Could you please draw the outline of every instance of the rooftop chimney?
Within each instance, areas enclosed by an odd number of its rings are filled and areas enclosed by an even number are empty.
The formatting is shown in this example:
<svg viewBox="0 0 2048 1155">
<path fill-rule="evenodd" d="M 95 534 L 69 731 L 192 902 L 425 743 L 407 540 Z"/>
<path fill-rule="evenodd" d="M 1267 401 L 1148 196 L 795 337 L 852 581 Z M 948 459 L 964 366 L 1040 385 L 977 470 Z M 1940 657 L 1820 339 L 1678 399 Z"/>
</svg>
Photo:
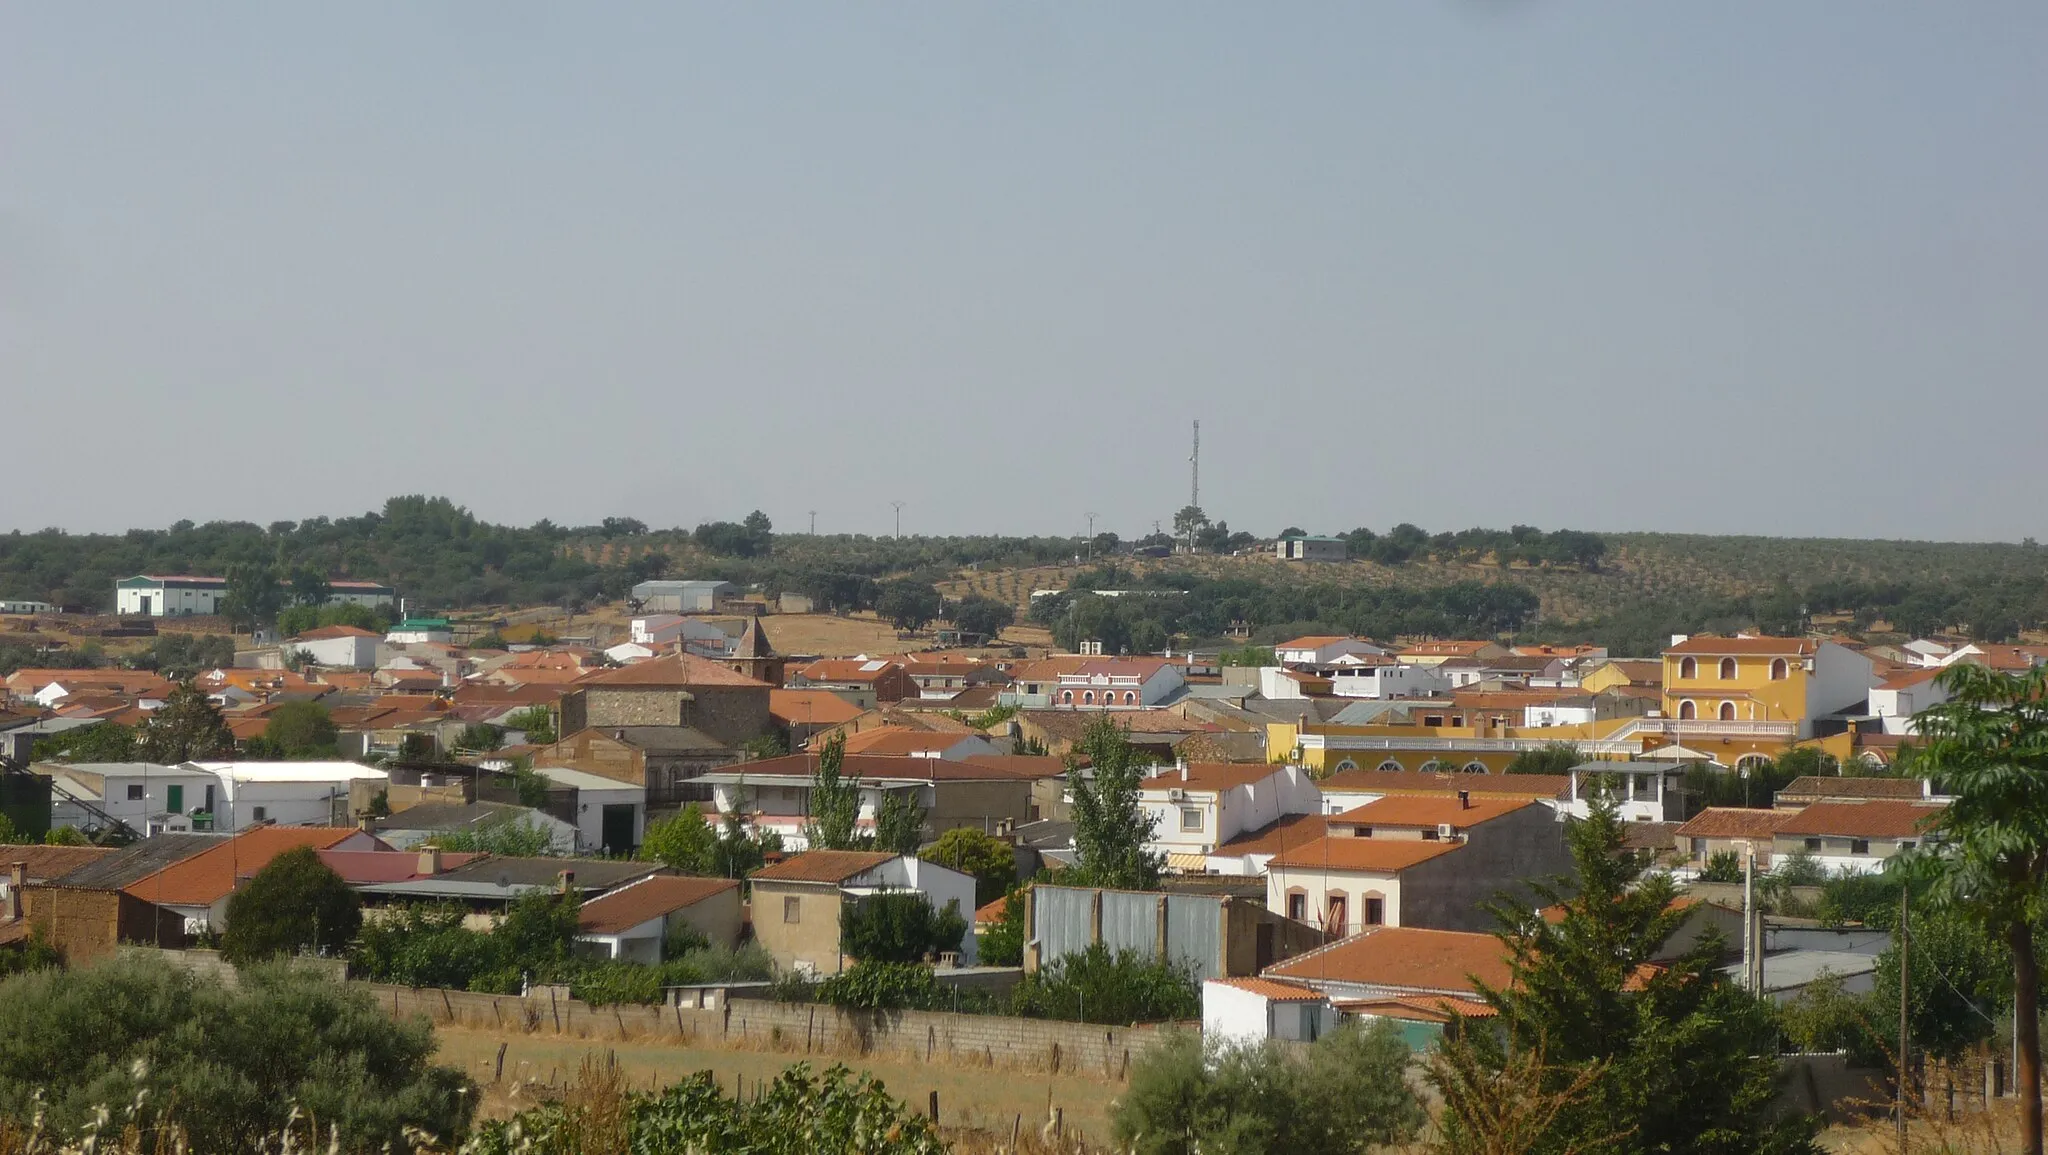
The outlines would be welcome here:
<svg viewBox="0 0 2048 1155">
<path fill-rule="evenodd" d="M 1189 780 L 1189 766 L 1183 758 L 1178 764 L 1180 780 L 1184 783 Z"/>
<path fill-rule="evenodd" d="M 23 913 L 23 894 L 27 879 L 27 863 L 19 861 L 10 864 L 9 871 L 10 886 L 6 907 L 7 920 L 11 922 L 21 920 Z"/>
<path fill-rule="evenodd" d="M 422 846 L 419 852 L 416 873 L 423 876 L 438 875 L 442 870 L 442 850 L 437 845 Z"/>
<path fill-rule="evenodd" d="M 1461 810 L 1469 809 L 1471 804 L 1471 795 L 1469 790 L 1461 790 L 1457 792 L 1458 803 Z"/>
<path fill-rule="evenodd" d="M 575 878 L 575 872 L 571 870 L 564 870 L 558 873 L 557 879 L 559 892 L 565 894 L 571 892 Z"/>
</svg>

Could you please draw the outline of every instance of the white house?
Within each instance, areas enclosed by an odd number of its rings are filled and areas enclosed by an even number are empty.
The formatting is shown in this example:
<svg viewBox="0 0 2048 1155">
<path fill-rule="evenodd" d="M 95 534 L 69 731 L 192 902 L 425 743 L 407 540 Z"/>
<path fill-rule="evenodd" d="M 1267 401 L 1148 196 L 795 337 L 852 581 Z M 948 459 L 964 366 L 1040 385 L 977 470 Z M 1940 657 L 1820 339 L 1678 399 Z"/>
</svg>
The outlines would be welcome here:
<svg viewBox="0 0 2048 1155">
<path fill-rule="evenodd" d="M 1215 1041 L 1229 1046 L 1256 1045 L 1268 1039 L 1312 1042 L 1336 1028 L 1339 1019 L 1328 997 L 1308 987 L 1265 978 L 1243 977 L 1205 980 L 1202 990 L 1202 1032 L 1204 1041 Z"/>
<path fill-rule="evenodd" d="M 1274 648 L 1276 659 L 1281 665 L 1321 667 L 1343 658 L 1375 658 L 1387 655 L 1389 651 L 1363 638 L 1344 636 L 1323 635 L 1301 637 L 1277 644 Z"/>
<path fill-rule="evenodd" d="M 1913 718 L 1919 712 L 1948 700 L 1949 695 L 1935 680 L 1941 672 L 1941 667 L 1928 667 L 1907 671 L 1884 681 L 1869 692 L 1869 712 L 1879 718 L 1886 734 L 1907 735 L 1914 733 Z"/>
<path fill-rule="evenodd" d="M 840 968 L 839 909 L 849 900 L 910 892 L 922 895 L 935 911 L 955 908 L 965 921 L 958 961 L 969 966 L 977 960 L 977 942 L 972 929 L 976 880 L 970 875 L 912 856 L 873 852 L 823 850 L 798 854 L 752 874 L 755 936 L 781 969 L 835 974 Z M 807 897 L 830 898 L 831 916 L 822 935 L 813 930 L 819 919 L 804 919 Z"/>
<path fill-rule="evenodd" d="M 1284 560 L 1339 562 L 1346 560 L 1348 555 L 1348 545 L 1344 539 L 1333 537 L 1302 537 L 1281 538 L 1275 545 L 1275 557 Z"/>
<path fill-rule="evenodd" d="M 138 575 L 116 581 L 115 614 L 122 616 L 188 616 L 216 614 L 227 589 L 226 579 L 221 577 L 192 575 Z"/>
<path fill-rule="evenodd" d="M 1058 675 L 1053 692 L 1053 706 L 1064 709 L 1139 709 L 1157 706 L 1178 695 L 1186 685 L 1181 666 L 1162 658 L 1099 658 Z"/>
<path fill-rule="evenodd" d="M 353 819 L 348 807 L 351 782 L 361 779 L 388 781 L 387 771 L 353 762 L 292 761 L 284 762 L 187 762 L 179 768 L 213 774 L 222 786 L 214 829 L 231 832 L 265 822 L 283 825 L 349 825 Z"/>
<path fill-rule="evenodd" d="M 373 669 L 377 667 L 379 638 L 376 633 L 353 626 L 333 625 L 306 631 L 289 640 L 284 647 L 288 652 L 295 652 L 303 658 L 323 667 L 355 669 Z"/>
<path fill-rule="evenodd" d="M 629 595 L 646 611 L 671 613 L 715 613 L 724 602 L 738 595 L 738 587 L 726 581 L 680 580 L 651 580 L 636 584 Z"/>
<path fill-rule="evenodd" d="M 109 816 L 145 837 L 163 833 L 211 829 L 215 807 L 220 796 L 220 779 L 210 771 L 134 761 L 130 763 L 39 763 L 35 771 L 49 776 L 52 784 L 51 825 L 89 831 L 106 826 Z"/>
<path fill-rule="evenodd" d="M 450 621 L 442 618 L 408 618 L 395 626 L 386 635 L 384 640 L 391 645 L 406 645 L 453 642 L 453 630 Z"/>
<path fill-rule="evenodd" d="M 1676 822 L 1685 820 L 1683 781 L 1687 770 L 1685 763 L 1674 761 L 1598 761 L 1583 763 L 1570 770 L 1571 788 L 1566 811 L 1574 817 L 1585 818 L 1590 814 L 1592 801 L 1603 796 L 1614 803 L 1623 822 Z"/>
<path fill-rule="evenodd" d="M 1440 693 L 1448 688 L 1448 681 L 1437 668 L 1403 663 L 1390 658 L 1375 660 L 1339 658 L 1316 672 L 1329 679 L 1332 694 L 1336 696 L 1375 699 L 1426 697 Z"/>
<path fill-rule="evenodd" d="M 628 855 L 638 848 L 644 836 L 646 817 L 646 787 L 572 769 L 537 764 L 533 769 L 555 783 L 576 788 L 577 821 L 576 852 L 586 854 L 603 853 L 618 856 Z"/>
<path fill-rule="evenodd" d="M 1201 874 L 1218 868 L 1211 858 L 1220 846 L 1244 833 L 1265 828 L 1289 815 L 1317 813 L 1321 805 L 1320 792 L 1305 768 L 1294 764 L 1181 763 L 1140 783 L 1140 806 L 1153 825 L 1148 849 L 1167 855 L 1169 867 Z"/>
<path fill-rule="evenodd" d="M 1881 872 L 1890 856 L 1913 848 L 1926 838 L 1928 826 L 1939 817 L 1947 802 L 1874 799 L 1863 801 L 1823 801 L 1811 803 L 1776 825 L 1772 850 L 1772 860 L 1803 852 L 1834 874 L 1860 874 Z"/>
<path fill-rule="evenodd" d="M 932 839 L 957 826 L 992 832 L 1004 824 L 1020 822 L 1029 816 L 1034 779 L 1000 765 L 943 758 L 846 754 L 841 774 L 856 781 L 861 794 L 855 827 L 869 833 L 888 796 L 901 794 L 917 804 L 925 812 L 925 838 Z M 737 810 L 753 828 L 778 833 L 791 851 L 807 849 L 805 834 L 816 758 L 811 755 L 795 755 L 739 764 L 698 776 L 693 782 L 712 786 L 714 811 L 707 816 L 714 822 Z"/>
<path fill-rule="evenodd" d="M 663 961 L 665 937 L 672 928 L 688 925 L 716 946 L 731 946 L 739 940 L 743 918 L 739 880 L 663 875 L 654 875 L 623 885 L 583 904 L 579 911 L 578 954 L 657 965 Z"/>
</svg>

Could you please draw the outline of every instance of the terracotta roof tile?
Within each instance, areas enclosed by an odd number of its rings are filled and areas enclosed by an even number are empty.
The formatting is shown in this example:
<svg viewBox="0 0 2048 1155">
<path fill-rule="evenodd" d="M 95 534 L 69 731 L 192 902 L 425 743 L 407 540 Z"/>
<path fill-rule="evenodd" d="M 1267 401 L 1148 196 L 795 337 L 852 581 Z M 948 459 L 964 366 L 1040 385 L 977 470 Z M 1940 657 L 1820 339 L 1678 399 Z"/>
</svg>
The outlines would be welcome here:
<svg viewBox="0 0 2048 1155">
<path fill-rule="evenodd" d="M 604 670 L 586 675 L 580 684 L 608 688 L 683 687 L 690 685 L 768 688 L 768 684 L 732 670 L 716 662 L 686 652 L 648 660 L 617 669 Z"/>
<path fill-rule="evenodd" d="M 52 880 L 113 854 L 113 848 L 33 845 L 0 845 L 0 873 L 15 863 L 25 863 L 27 881 L 34 882 Z"/>
<path fill-rule="evenodd" d="M 865 711 L 828 691 L 773 688 L 770 692 L 770 714 L 785 725 L 838 725 L 860 716 Z"/>
<path fill-rule="evenodd" d="M 1945 808 L 1939 804 L 1913 803 L 1889 800 L 1873 800 L 1861 802 L 1816 802 L 1796 812 L 1778 828 L 1777 833 L 1786 836 L 1825 836 L 1859 838 L 1914 838 L 1925 832 L 1925 826 Z"/>
<path fill-rule="evenodd" d="M 1286 867 L 1381 873 L 1397 872 L 1460 849 L 1459 842 L 1416 839 L 1386 839 L 1331 835 L 1289 849 L 1269 860 L 1268 871 Z"/>
<path fill-rule="evenodd" d="M 1259 977 L 1235 977 L 1206 980 L 1212 984 L 1226 986 L 1262 997 L 1270 1001 L 1283 1002 L 1321 1002 L 1326 996 L 1312 989 L 1300 985 Z"/>
<path fill-rule="evenodd" d="M 1435 827 L 1445 823 L 1461 829 L 1474 826 L 1536 804 L 1533 799 L 1516 797 L 1475 797 L 1462 807 L 1456 796 L 1388 796 L 1331 817 L 1330 824 L 1377 827 Z"/>
<path fill-rule="evenodd" d="M 1857 799 L 1873 800 L 1918 801 L 1925 797 L 1925 786 L 1922 780 L 1913 778 L 1801 776 L 1779 789 L 1776 796 L 1780 800 L 1801 798 L 1818 800 Z"/>
<path fill-rule="evenodd" d="M 582 905 L 579 916 L 579 931 L 588 934 L 615 934 L 693 905 L 717 894 L 740 887 L 738 880 L 670 875 L 656 875 L 609 892 Z"/>
<path fill-rule="evenodd" d="M 1357 769 L 1338 772 L 1323 780 L 1321 788 L 1325 794 L 1336 792 L 1396 794 L 1430 794 L 1454 796 L 1457 791 L 1466 790 L 1475 795 L 1502 795 L 1541 799 L 1555 799 L 1568 796 L 1571 785 L 1569 775 L 1507 775 L 1464 773 L 1427 773 L 1419 771 L 1383 771 Z"/>
<path fill-rule="evenodd" d="M 241 880 L 254 874 L 278 855 L 294 848 L 330 849 L 361 832 L 353 827 L 272 826 L 250 830 L 121 888 L 128 894 L 153 903 L 190 906 L 210 904 L 232 892 Z"/>
<path fill-rule="evenodd" d="M 1384 926 L 1298 956 L 1266 969 L 1265 975 L 1306 981 L 1325 980 L 1352 984 L 1455 993 L 1473 992 L 1472 976 L 1496 988 L 1506 987 L 1511 977 L 1511 966 L 1501 941 L 1489 934 Z"/>
<path fill-rule="evenodd" d="M 1242 833 L 1219 845 L 1214 853 L 1219 856 L 1252 855 L 1258 854 L 1277 855 L 1289 848 L 1304 845 L 1324 837 L 1327 827 L 1326 817 L 1318 814 L 1297 814 L 1287 816 L 1258 830 Z"/>
<path fill-rule="evenodd" d="M 811 882 L 838 884 L 900 856 L 887 852 L 865 851 L 816 850 L 796 855 L 782 862 L 757 871 L 751 876 L 754 880 Z"/>
<path fill-rule="evenodd" d="M 1703 810 L 1678 828 L 1676 836 L 1686 838 L 1756 839 L 1768 841 L 1794 812 L 1733 807 L 1711 807 Z"/>
<path fill-rule="evenodd" d="M 941 781 L 997 781 L 1014 779 L 1024 775 L 1003 765 L 980 761 L 849 753 L 843 758 L 842 775 L 863 779 L 898 779 L 928 782 Z M 794 754 L 759 761 L 727 765 L 717 772 L 776 779 L 812 778 L 817 765 L 816 754 Z"/>
</svg>

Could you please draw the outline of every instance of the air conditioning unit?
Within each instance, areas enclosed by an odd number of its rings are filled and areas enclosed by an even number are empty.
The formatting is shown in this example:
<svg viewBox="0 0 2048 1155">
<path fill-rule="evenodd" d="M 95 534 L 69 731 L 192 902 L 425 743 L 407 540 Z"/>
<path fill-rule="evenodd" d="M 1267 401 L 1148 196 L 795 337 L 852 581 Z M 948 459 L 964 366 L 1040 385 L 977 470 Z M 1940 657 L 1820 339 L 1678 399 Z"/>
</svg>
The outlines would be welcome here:
<svg viewBox="0 0 2048 1155">
<path fill-rule="evenodd" d="M 1437 832 L 1439 839 L 1448 841 L 1457 838 L 1457 828 L 1451 823 L 1440 823 L 1437 827 Z"/>
<path fill-rule="evenodd" d="M 1168 790 L 1168 801 L 1177 803 L 1186 801 L 1187 797 L 1187 793 L 1184 789 L 1178 788 L 1172 788 Z"/>
</svg>

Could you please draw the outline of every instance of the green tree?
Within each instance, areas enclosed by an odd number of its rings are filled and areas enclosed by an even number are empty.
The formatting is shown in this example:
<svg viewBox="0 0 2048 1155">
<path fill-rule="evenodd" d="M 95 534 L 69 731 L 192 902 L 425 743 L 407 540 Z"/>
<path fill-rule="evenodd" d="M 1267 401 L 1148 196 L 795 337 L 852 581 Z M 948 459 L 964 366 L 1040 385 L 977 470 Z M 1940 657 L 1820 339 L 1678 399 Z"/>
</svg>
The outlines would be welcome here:
<svg viewBox="0 0 2048 1155">
<path fill-rule="evenodd" d="M 296 760 L 336 757 L 339 731 L 325 706 L 315 701 L 287 701 L 274 708 L 265 722 L 264 736 L 282 759 Z"/>
<path fill-rule="evenodd" d="M 971 594 L 954 606 L 951 615 L 955 626 L 962 631 L 994 639 L 1015 621 L 1015 609 L 1012 605 L 976 594 Z"/>
<path fill-rule="evenodd" d="M 1705 1155 L 1815 1152 L 1812 1120 L 1775 1116 L 1768 1108 L 1776 1093 L 1775 1035 L 1769 1006 L 1731 983 L 1719 968 L 1723 942 L 1710 932 L 1672 958 L 1665 946 L 1687 919 L 1668 874 L 1644 874 L 1644 856 L 1624 849 L 1624 828 L 1611 806 L 1600 805 L 1586 820 L 1571 822 L 1567 835 L 1577 878 L 1534 887 L 1542 898 L 1533 906 L 1498 902 L 1492 908 L 1513 978 L 1500 988 L 1480 984 L 1481 995 L 1497 1012 L 1496 1030 L 1464 1030 L 1448 1047 L 1464 1048 L 1462 1063 L 1505 1076 L 1520 1054 L 1544 1054 L 1548 1092 L 1561 1092 L 1595 1070 L 1575 1102 L 1562 1108 L 1533 1151 L 1552 1153 L 1582 1150 L 1626 1134 L 1626 1151 L 1695 1151 Z M 1441 1122 L 1454 1139 L 1470 1104 L 1451 1103 Z M 1447 1098 L 1461 1093 L 1462 1084 L 1437 1083 Z M 1562 918 L 1547 918 L 1541 908 L 1562 909 Z"/>
<path fill-rule="evenodd" d="M 1099 941 L 1079 952 L 1064 956 L 1027 975 L 1013 993 L 1013 1011 L 1022 1016 L 1070 1021 L 1114 1024 L 1183 1021 L 1201 1016 L 1200 987 L 1189 970 L 1162 962 L 1156 956 L 1132 950 L 1113 951 Z"/>
<path fill-rule="evenodd" d="M 1199 506 L 1188 505 L 1176 512 L 1173 518 L 1174 536 L 1181 539 L 1187 539 L 1210 524 L 1209 518 Z"/>
<path fill-rule="evenodd" d="M 688 874 L 709 875 L 715 872 L 719 837 L 705 819 L 700 806 L 693 802 L 684 806 L 677 814 L 647 827 L 638 855 L 644 860 L 657 861 Z"/>
<path fill-rule="evenodd" d="M 517 711 L 506 717 L 504 726 L 509 730 L 524 732 L 526 736 L 526 743 L 534 745 L 549 745 L 557 740 L 553 710 L 544 705 L 533 705 Z"/>
<path fill-rule="evenodd" d="M 103 721 L 35 739 L 32 754 L 33 759 L 80 763 L 135 761 L 138 737 L 136 729 L 117 723 Z"/>
<path fill-rule="evenodd" d="M 809 795 L 810 815 L 804 827 L 806 842 L 810 849 L 857 849 L 863 847 L 857 829 L 861 793 L 858 780 L 841 776 L 845 743 L 843 734 L 833 733 L 821 750 L 813 776 Z"/>
<path fill-rule="evenodd" d="M 1743 867 L 1738 855 L 1732 850 L 1715 851 L 1710 857 L 1699 877 L 1701 882 L 1718 883 L 1734 883 L 1742 881 Z"/>
<path fill-rule="evenodd" d="M 344 951 L 361 926 L 360 901 L 355 891 L 310 848 L 300 847 L 279 854 L 229 897 L 226 928 L 222 943 L 222 955 L 237 966 L 307 949 L 336 954 Z"/>
<path fill-rule="evenodd" d="M 151 713 L 139 729 L 135 753 L 140 760 L 171 765 L 189 761 L 224 759 L 234 756 L 235 741 L 220 710 L 190 681 L 182 682 L 168 694 L 163 706 Z"/>
<path fill-rule="evenodd" d="M 874 833 L 868 841 L 874 849 L 915 856 L 923 842 L 927 811 L 918 803 L 912 790 L 887 791 L 875 819 Z"/>
<path fill-rule="evenodd" d="M 1504 772 L 1510 774 L 1568 775 L 1572 768 L 1584 761 L 1578 746 L 1567 742 L 1550 742 L 1539 748 L 1519 751 L 1509 762 Z"/>
<path fill-rule="evenodd" d="M 976 881 L 976 902 L 983 905 L 1007 893 L 1017 880 L 1016 852 L 1009 843 L 981 831 L 966 827 L 957 827 L 942 833 L 932 845 L 921 853 L 921 858 L 972 875 Z"/>
<path fill-rule="evenodd" d="M 154 959 L 117 957 L 86 968 L 21 975 L 0 984 L 0 1110 L 20 1121 L 40 1112 L 48 1135 L 80 1137 L 99 1112 L 135 1103 L 143 1150 L 250 1151 L 254 1137 L 279 1134 L 291 1116 L 317 1121 L 318 1136 L 298 1133 L 298 1150 L 327 1150 L 331 1126 L 336 1150 L 347 1155 L 413 1149 L 404 1132 L 417 1127 L 438 1146 L 459 1143 L 477 1102 L 475 1090 L 456 1069 L 434 1066 L 435 1036 L 424 1019 L 402 1020 L 379 1008 L 367 992 L 279 964 L 245 969 L 234 989 Z M 179 1143 L 158 1127 L 182 1131 Z"/>
<path fill-rule="evenodd" d="M 1249 646 L 1222 650 L 1219 654 L 1219 665 L 1233 667 L 1267 667 L 1280 665 L 1273 647 Z"/>
<path fill-rule="evenodd" d="M 1348 1023 L 1300 1051 L 1272 1041 L 1254 1045 L 1205 1044 L 1193 1031 L 1172 1031 L 1135 1063 L 1128 1088 L 1115 1105 L 1112 1123 L 1117 1149 L 1149 1155 L 1296 1155 L 1300 1153 L 1362 1153 L 1413 1141 L 1427 1117 L 1405 1078 L 1410 1050 L 1391 1023 L 1381 1021 L 1371 1027 Z"/>
<path fill-rule="evenodd" d="M 275 623 L 280 610 L 284 607 L 286 595 L 276 570 L 267 564 L 241 563 L 228 566 L 225 577 L 226 589 L 219 611 L 239 629 L 270 626 Z"/>
<path fill-rule="evenodd" d="M 723 818 L 711 871 L 712 876 L 738 879 L 747 877 L 764 864 L 768 855 L 780 853 L 783 849 L 781 836 L 774 831 L 750 829 L 743 823 L 737 811 L 727 811 Z"/>
<path fill-rule="evenodd" d="M 471 827 L 436 835 L 434 841 L 444 850 L 452 852 L 489 854 L 501 857 L 554 857 L 562 854 L 550 830 L 539 823 L 519 816 L 515 816 L 478 827 Z"/>
<path fill-rule="evenodd" d="M 978 956 L 982 965 L 997 966 L 1018 966 L 1022 964 L 1025 934 L 1024 915 L 1024 891 L 1020 888 L 1006 895 L 1001 918 L 980 938 Z"/>
<path fill-rule="evenodd" d="M 319 607 L 325 605 L 332 593 L 332 586 L 325 574 L 317 568 L 303 566 L 292 570 L 290 597 L 299 606 Z"/>
<path fill-rule="evenodd" d="M 970 927 L 956 902 L 950 902 L 945 910 L 936 910 L 925 896 L 914 892 L 876 894 L 841 904 L 841 940 L 843 952 L 859 960 L 900 963 L 917 962 L 929 954 L 959 950 Z"/>
<path fill-rule="evenodd" d="M 1140 803 L 1140 783 L 1152 760 L 1130 743 L 1127 732 L 1105 715 L 1091 722 L 1067 759 L 1067 773 L 1073 798 L 1074 844 L 1077 860 L 1071 876 L 1080 884 L 1122 889 L 1150 889 L 1157 885 L 1163 857 L 1146 849 L 1155 825 Z M 1079 758 L 1084 756 L 1089 762 L 1085 773 Z"/>
<path fill-rule="evenodd" d="M 1924 761 L 1955 799 L 1933 821 L 1921 851 L 1909 857 L 1906 867 L 1932 879 L 1935 905 L 1961 914 L 2009 952 L 2013 973 L 2019 1056 L 2017 1079 L 2021 1097 L 2022 1149 L 2030 1155 L 2042 1154 L 2041 1050 L 2038 1002 L 2041 980 L 2034 928 L 2048 918 L 2048 667 L 2010 674 L 1959 662 L 1936 677 L 1949 700 L 1918 715 L 1917 728 L 1926 741 Z"/>
<path fill-rule="evenodd" d="M 884 619 L 900 630 L 914 631 L 922 628 L 938 617 L 943 609 L 943 598 L 932 584 L 911 579 L 897 579 L 882 584 L 876 603 L 876 611 Z"/>
<path fill-rule="evenodd" d="M 503 745 L 503 735 L 496 727 L 484 722 L 477 722 L 466 725 L 455 740 L 454 745 L 457 750 L 481 752 L 495 751 Z"/>
</svg>

